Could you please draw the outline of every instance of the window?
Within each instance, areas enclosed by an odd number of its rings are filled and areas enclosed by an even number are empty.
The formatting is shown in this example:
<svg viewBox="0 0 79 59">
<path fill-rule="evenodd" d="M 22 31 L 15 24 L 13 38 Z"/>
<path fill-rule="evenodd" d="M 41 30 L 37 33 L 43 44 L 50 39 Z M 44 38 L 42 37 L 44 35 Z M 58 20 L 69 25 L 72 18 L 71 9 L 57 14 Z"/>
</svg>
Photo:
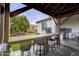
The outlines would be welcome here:
<svg viewBox="0 0 79 59">
<path fill-rule="evenodd" d="M 47 23 L 45 22 L 46 23 L 42 23 L 42 30 L 46 30 L 47 28 Z"/>
</svg>

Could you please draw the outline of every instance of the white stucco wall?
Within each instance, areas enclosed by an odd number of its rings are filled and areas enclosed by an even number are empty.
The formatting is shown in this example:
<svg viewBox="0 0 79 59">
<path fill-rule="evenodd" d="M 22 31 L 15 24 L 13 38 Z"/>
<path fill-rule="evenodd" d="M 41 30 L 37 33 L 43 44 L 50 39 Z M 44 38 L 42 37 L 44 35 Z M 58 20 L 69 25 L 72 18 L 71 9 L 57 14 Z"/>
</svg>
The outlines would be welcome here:
<svg viewBox="0 0 79 59">
<path fill-rule="evenodd" d="M 56 26 L 53 20 L 53 19 L 46 21 L 47 23 L 47 27 L 50 27 L 52 29 L 52 33 L 56 32 L 55 31 L 55 26 Z M 41 34 L 45 34 L 46 33 L 43 29 L 42 31 L 42 25 L 41 27 L 42 22 L 38 23 L 37 24 L 37 32 Z"/>
<path fill-rule="evenodd" d="M 75 15 L 73 16 L 63 24 L 62 24 L 61 28 L 72 28 L 72 32 L 79 32 L 79 14 L 77 15 Z"/>
<path fill-rule="evenodd" d="M 50 27 L 52 29 L 52 33 L 56 32 L 55 31 L 55 27 L 56 25 L 54 21 L 53 20 L 53 19 L 47 22 L 47 27 Z"/>
</svg>

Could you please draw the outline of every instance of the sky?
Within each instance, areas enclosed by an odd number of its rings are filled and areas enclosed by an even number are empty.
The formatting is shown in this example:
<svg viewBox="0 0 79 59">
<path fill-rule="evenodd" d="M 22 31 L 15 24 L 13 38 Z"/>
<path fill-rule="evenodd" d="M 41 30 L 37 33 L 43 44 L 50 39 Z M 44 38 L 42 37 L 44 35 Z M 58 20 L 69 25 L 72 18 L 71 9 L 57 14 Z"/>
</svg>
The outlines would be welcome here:
<svg viewBox="0 0 79 59">
<path fill-rule="evenodd" d="M 48 15 L 41 12 L 37 10 L 32 8 L 33 9 L 31 9 L 20 14 L 18 15 L 23 15 L 27 17 L 27 18 L 31 24 L 36 24 L 34 23 L 40 20 L 42 20 L 48 18 Z M 18 3 L 11 3 L 10 6 L 10 12 L 11 12 L 15 10 L 20 8 L 25 7 L 25 5 Z"/>
</svg>

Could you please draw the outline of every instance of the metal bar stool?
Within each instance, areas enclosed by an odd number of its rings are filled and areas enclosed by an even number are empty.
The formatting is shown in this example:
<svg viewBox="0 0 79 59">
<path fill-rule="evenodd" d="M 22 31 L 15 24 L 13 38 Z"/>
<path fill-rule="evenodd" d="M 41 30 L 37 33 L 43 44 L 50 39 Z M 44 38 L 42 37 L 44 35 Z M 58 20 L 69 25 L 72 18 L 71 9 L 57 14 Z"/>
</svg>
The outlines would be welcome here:
<svg viewBox="0 0 79 59">
<path fill-rule="evenodd" d="M 41 55 L 45 55 L 45 46 L 44 48 L 45 43 L 44 40 L 37 40 L 36 43 L 37 44 L 36 51 L 36 55 L 43 56 Z M 39 46 L 39 50 L 38 48 Z M 42 49 L 42 47 L 43 47 L 43 48 Z"/>
<path fill-rule="evenodd" d="M 52 52 L 53 52 L 53 48 L 55 48 L 56 50 L 55 43 L 56 42 L 54 38 L 49 38 L 48 43 L 48 45 L 51 49 L 52 47 Z"/>
<path fill-rule="evenodd" d="M 30 40 L 30 44 L 26 44 L 21 46 L 20 48 L 21 52 L 21 56 L 24 56 L 24 53 L 25 51 L 29 52 L 27 56 L 30 56 L 31 54 L 30 50 L 31 48 L 31 42 Z M 26 43 L 27 43 L 27 42 L 26 41 Z"/>
<path fill-rule="evenodd" d="M 57 37 L 55 37 L 57 48 L 61 47 L 60 46 L 60 39 L 57 35 Z"/>
</svg>

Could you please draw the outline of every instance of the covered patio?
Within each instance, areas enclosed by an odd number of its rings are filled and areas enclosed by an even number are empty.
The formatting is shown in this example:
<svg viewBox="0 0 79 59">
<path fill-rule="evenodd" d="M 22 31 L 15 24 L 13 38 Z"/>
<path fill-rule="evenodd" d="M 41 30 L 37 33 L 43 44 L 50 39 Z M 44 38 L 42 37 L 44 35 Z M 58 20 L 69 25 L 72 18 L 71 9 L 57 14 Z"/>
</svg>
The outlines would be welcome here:
<svg viewBox="0 0 79 59">
<path fill-rule="evenodd" d="M 40 38 L 45 39 L 45 43 L 46 41 L 45 46 L 45 50 L 46 48 L 45 53 L 47 53 L 46 55 L 50 56 L 54 55 L 58 55 L 56 54 L 61 55 L 68 55 L 68 53 L 66 54 L 62 53 L 64 52 L 62 49 L 62 48 L 65 49 L 64 45 L 65 46 L 64 44 L 63 46 L 64 43 L 60 46 L 61 42 L 60 41 L 60 33 L 61 35 L 60 30 L 60 26 L 64 24 L 62 23 L 64 23 L 70 18 L 74 15 L 79 14 L 79 4 L 77 3 L 21 3 L 25 5 L 25 7 L 18 9 L 14 11 L 10 12 L 10 3 L 1 3 L 0 6 L 1 11 L 0 16 L 1 20 L 0 18 L 0 37 L 1 39 L 0 40 L 1 44 L 6 43 L 7 45 L 6 44 L 7 49 L 4 53 L 3 55 L 10 55 L 10 51 L 11 53 L 10 48 L 11 44 L 15 44 L 15 43 L 27 41 L 32 40 L 30 41 L 35 40 L 36 40 Z M 26 38 L 28 37 L 22 37 L 18 40 L 11 40 L 10 35 L 10 25 L 9 27 L 10 23 L 10 17 L 12 17 L 24 12 L 29 10 L 30 9 L 32 8 L 36 9 L 51 16 L 53 19 L 56 25 L 56 33 L 53 33 L 41 35 L 38 35 L 31 37 Z M 60 42 L 59 46 L 61 47 L 56 48 L 58 49 L 52 53 L 54 54 L 51 54 L 51 49 L 50 51 L 49 49 L 50 52 L 48 53 L 47 54 L 48 48 L 48 38 L 52 37 L 53 36 L 57 36 L 59 38 L 57 41 L 59 44 Z M 69 56 L 72 55 L 76 54 L 74 55 L 79 55 L 78 53 L 76 53 L 78 51 L 79 53 L 78 49 L 76 52 L 76 48 L 73 54 L 73 52 L 71 51 L 74 51 L 70 49 L 72 48 L 67 48 L 70 50 L 67 51 L 66 49 L 67 52 L 70 51 Z M 60 51 L 60 49 L 62 54 L 58 54 L 56 51 Z M 63 21 L 60 19 L 63 18 L 65 17 L 67 18 Z M 57 19 L 54 19 L 55 18 Z"/>
</svg>

